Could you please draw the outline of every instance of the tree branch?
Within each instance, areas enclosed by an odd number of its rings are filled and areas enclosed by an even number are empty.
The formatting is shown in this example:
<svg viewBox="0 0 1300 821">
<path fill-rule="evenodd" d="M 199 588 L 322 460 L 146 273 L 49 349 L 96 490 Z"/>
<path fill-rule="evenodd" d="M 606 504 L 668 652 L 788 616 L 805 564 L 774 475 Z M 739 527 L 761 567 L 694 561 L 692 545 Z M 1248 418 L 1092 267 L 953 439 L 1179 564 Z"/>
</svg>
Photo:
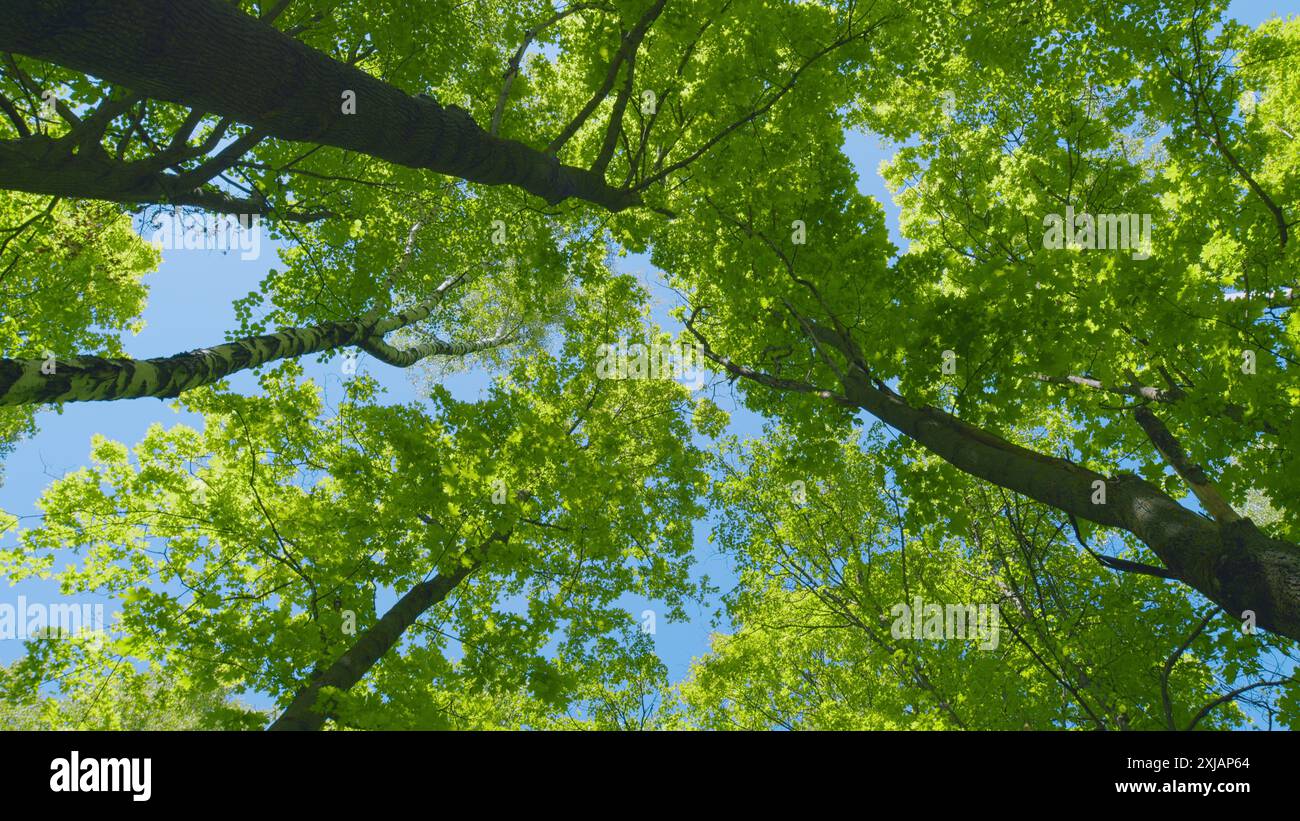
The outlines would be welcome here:
<svg viewBox="0 0 1300 821">
<path fill-rule="evenodd" d="M 611 60 L 602 84 L 570 122 L 544 149 L 546 154 L 555 155 L 581 127 L 595 110 L 604 100 L 612 89 L 622 65 L 636 52 L 654 20 L 662 13 L 667 0 L 658 0 L 644 13 L 632 30 L 624 36 L 622 44 Z"/>
<path fill-rule="evenodd" d="M 1237 522 L 1241 518 L 1225 500 L 1200 465 L 1191 462 L 1181 445 L 1164 424 L 1146 407 L 1140 406 L 1134 409 L 1134 417 L 1158 451 L 1190 488 L 1207 512 L 1219 523 Z"/>
<path fill-rule="evenodd" d="M 450 573 L 443 573 L 412 588 L 372 626 L 366 629 L 346 652 L 318 674 L 296 694 L 287 708 L 267 729 L 276 731 L 321 729 L 336 707 L 332 702 L 320 703 L 321 691 L 327 687 L 343 691 L 349 690 L 397 644 L 401 637 L 424 613 L 443 600 L 461 582 L 479 567 L 491 542 L 505 543 L 511 535 L 507 532 L 493 534 L 475 549 L 468 551 L 459 567 Z"/>
<path fill-rule="evenodd" d="M 287 140 L 312 142 L 357 152 L 411 168 L 426 169 L 486 185 L 514 185 L 555 204 L 569 198 L 582 199 L 615 212 L 639 203 L 636 193 L 611 187 L 593 171 L 560 164 L 554 157 L 523 144 L 488 134 L 462 108 L 415 96 L 315 50 L 222 0 L 10 0 L 0 21 L 0 48 L 89 73 L 144 94 L 231 118 L 269 136 Z M 342 104 L 354 99 L 355 114 Z"/>
</svg>

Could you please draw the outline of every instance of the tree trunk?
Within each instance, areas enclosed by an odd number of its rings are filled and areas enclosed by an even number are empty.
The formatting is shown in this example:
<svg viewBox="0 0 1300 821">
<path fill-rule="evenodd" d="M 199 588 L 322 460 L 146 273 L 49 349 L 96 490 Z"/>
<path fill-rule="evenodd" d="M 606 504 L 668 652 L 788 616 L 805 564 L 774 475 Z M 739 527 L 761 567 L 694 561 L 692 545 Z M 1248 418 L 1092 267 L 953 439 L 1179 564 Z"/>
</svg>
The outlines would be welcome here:
<svg viewBox="0 0 1300 821">
<path fill-rule="evenodd" d="M 277 360 L 326 351 L 355 344 L 390 365 L 404 368 L 432 355 L 461 356 L 510 342 L 515 334 L 505 329 L 490 338 L 468 341 L 431 340 L 407 349 L 398 349 L 383 341 L 384 335 L 429 317 L 445 290 L 458 280 L 448 280 L 426 302 L 377 320 L 372 314 L 349 322 L 329 322 L 305 328 L 286 328 L 272 334 L 256 336 L 168 357 L 139 360 L 127 358 L 77 357 L 69 359 L 0 359 L 0 406 L 80 401 L 101 401 L 145 397 L 167 398 L 216 381 L 231 374 Z"/>
<path fill-rule="evenodd" d="M 338 147 L 413 168 L 427 169 L 482 184 L 518 186 L 554 204 L 572 196 L 617 211 L 636 203 L 636 196 L 608 185 L 601 174 L 560 164 L 556 158 L 521 143 L 489 135 L 462 109 L 414 96 L 311 48 L 221 0 L 7 0 L 0 21 L 0 50 L 23 54 L 97 76 L 140 93 L 236 120 L 274 137 Z M 355 94 L 355 113 L 343 113 L 346 92 Z"/>
<path fill-rule="evenodd" d="M 293 328 L 166 357 L 140 360 L 89 356 L 52 360 L 30 359 L 0 359 L 0 406 L 82 401 L 100 401 L 145 397 L 174 397 L 187 390 L 215 382 L 230 374 L 281 359 L 315 353 L 358 342 L 368 334 L 368 324 L 359 322 L 327 323 L 306 328 Z"/>
<path fill-rule="evenodd" d="M 851 401 L 962 471 L 1075 516 L 1130 532 L 1153 550 L 1171 573 L 1238 618 L 1253 610 L 1257 626 L 1300 641 L 1300 546 L 1266 536 L 1248 518 L 1217 524 L 1184 507 L 1150 483 L 1132 474 L 1107 477 L 1068 461 L 1023 448 L 932 407 L 911 407 L 900 397 L 875 387 L 860 369 L 853 367 L 845 378 L 846 395 Z M 1093 502 L 1099 487 L 1104 488 L 1104 502 Z"/>
<path fill-rule="evenodd" d="M 821 394 L 866 411 L 963 472 L 1079 518 L 1128 531 L 1154 551 L 1170 573 L 1243 621 L 1250 610 L 1257 626 L 1300 642 L 1300 545 L 1268 537 L 1246 518 L 1216 523 L 1184 507 L 1155 486 L 1135 475 L 1104 476 L 1070 461 L 1024 448 L 931 406 L 916 407 L 871 378 L 852 339 L 809 320 L 803 320 L 813 341 L 832 347 L 843 355 L 847 369 L 840 374 L 845 396 Z M 687 327 L 702 342 L 706 356 L 732 373 L 780 390 L 816 391 L 809 385 L 782 380 L 739 365 L 713 352 L 688 318 Z"/>
<path fill-rule="evenodd" d="M 331 711 L 330 704 L 317 704 L 321 690 L 327 686 L 346 692 L 359 681 L 399 640 L 405 631 L 427 611 L 440 602 L 467 576 L 477 567 L 476 563 L 461 568 L 451 574 L 441 574 L 412 588 L 370 628 L 363 632 L 352 647 L 296 694 L 289 706 L 267 729 L 272 730 L 320 730 Z"/>
</svg>

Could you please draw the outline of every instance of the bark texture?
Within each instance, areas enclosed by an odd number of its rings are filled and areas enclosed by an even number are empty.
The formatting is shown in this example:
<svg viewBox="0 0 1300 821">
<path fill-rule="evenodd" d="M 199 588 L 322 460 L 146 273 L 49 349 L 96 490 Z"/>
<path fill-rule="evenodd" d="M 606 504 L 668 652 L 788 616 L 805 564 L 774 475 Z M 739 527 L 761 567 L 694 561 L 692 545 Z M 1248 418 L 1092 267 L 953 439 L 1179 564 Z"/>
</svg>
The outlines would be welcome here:
<svg viewBox="0 0 1300 821">
<path fill-rule="evenodd" d="M 266 202 L 232 196 L 213 187 L 188 183 L 176 174 L 160 173 L 155 164 L 143 162 L 130 163 L 114 160 L 96 145 L 80 147 L 36 133 L 18 140 L 0 141 L 0 189 L 75 198 L 94 199 L 131 205 L 166 204 L 197 207 L 213 212 L 239 214 L 269 214 Z M 282 214 L 281 218 L 294 219 L 300 215 Z"/>
<path fill-rule="evenodd" d="M 178 103 L 244 123 L 269 136 L 338 147 L 413 168 L 427 169 L 487 185 L 515 185 L 552 203 L 575 197 L 616 211 L 637 203 L 636 194 L 609 186 L 600 173 L 561 164 L 556 158 L 524 144 L 490 135 L 461 108 L 410 95 L 354 67 L 335 60 L 221 0 L 7 0 L 0 21 L 0 50 L 18 53 L 91 74 L 150 97 Z M 344 113 L 344 93 L 355 94 L 355 114 Z"/>
<path fill-rule="evenodd" d="M 1171 574 L 1238 618 L 1250 610 L 1260 628 L 1300 641 L 1300 545 L 1267 536 L 1248 517 L 1216 522 L 1187 509 L 1154 485 L 1134 475 L 1105 476 L 1067 460 L 1030 450 L 930 406 L 914 406 L 873 378 L 854 342 L 840 332 L 803 319 L 811 340 L 841 353 L 848 369 L 839 371 L 844 393 L 840 395 L 759 372 L 715 353 L 689 319 L 687 326 L 704 347 L 705 355 L 731 373 L 777 389 L 810 392 L 868 412 L 963 472 L 1082 519 L 1129 532 L 1153 550 Z M 1104 498 L 1095 492 L 1104 487 Z"/>
<path fill-rule="evenodd" d="M 383 341 L 384 335 L 427 318 L 453 280 L 447 281 L 426 303 L 379 319 L 372 314 L 349 322 L 329 322 L 304 328 L 292 328 L 166 357 L 139 360 L 127 358 L 77 357 L 66 359 L 0 359 L 0 406 L 85 401 L 102 401 L 146 397 L 168 398 L 264 363 L 355 345 L 393 366 L 406 367 L 432 355 L 460 356 L 508 343 L 515 335 L 505 328 L 490 338 L 468 341 L 431 341 L 401 350 Z"/>
<path fill-rule="evenodd" d="M 187 390 L 217 381 L 230 374 L 276 360 L 324 351 L 353 342 L 365 333 L 365 323 L 327 323 L 307 328 L 293 328 L 166 357 L 141 360 L 87 356 L 64 359 L 0 359 L 0 406 L 82 401 L 101 401 L 145 397 L 172 398 Z"/>
<path fill-rule="evenodd" d="M 931 407 L 913 407 L 898 396 L 877 388 L 860 368 L 853 367 L 844 377 L 847 398 L 964 472 L 1086 520 L 1130 532 L 1155 552 L 1171 573 L 1237 617 L 1247 610 L 1255 612 L 1257 626 L 1300 641 L 1300 546 L 1266 536 L 1248 518 L 1218 523 L 1196 514 L 1141 477 L 1123 474 L 1109 478 L 1076 464 L 1024 448 Z M 1105 486 L 1105 503 L 1093 503 L 1097 481 Z"/>
<path fill-rule="evenodd" d="M 350 648 L 323 670 L 314 674 L 310 682 L 299 691 L 284 712 L 269 726 L 267 730 L 319 730 L 332 714 L 333 706 L 328 699 L 321 701 L 322 690 L 327 687 L 346 691 L 359 682 L 370 669 L 397 644 L 403 634 L 428 610 L 445 599 L 452 590 L 479 567 L 488 549 L 494 542 L 504 543 L 509 540 L 511 533 L 495 532 L 467 554 L 465 563 L 452 572 L 441 574 L 412 588 L 372 626 L 363 632 Z"/>
</svg>

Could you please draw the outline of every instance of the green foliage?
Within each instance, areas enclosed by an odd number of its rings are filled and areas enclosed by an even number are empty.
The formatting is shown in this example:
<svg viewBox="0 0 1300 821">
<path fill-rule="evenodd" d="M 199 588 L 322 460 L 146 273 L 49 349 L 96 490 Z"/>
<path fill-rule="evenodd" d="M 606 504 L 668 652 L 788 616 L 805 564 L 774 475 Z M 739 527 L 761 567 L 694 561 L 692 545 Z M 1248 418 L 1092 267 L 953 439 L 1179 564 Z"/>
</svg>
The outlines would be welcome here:
<svg viewBox="0 0 1300 821">
<path fill-rule="evenodd" d="M 551 205 L 510 186 L 472 185 L 332 148 L 264 139 L 230 161 L 227 177 L 262 199 L 281 260 L 237 308 L 237 336 L 411 308 L 459 276 L 431 316 L 400 332 L 398 343 L 489 337 L 504 325 L 520 329 L 510 346 L 420 365 L 421 401 L 395 405 L 364 375 L 334 405 L 295 361 L 261 374 L 261 393 L 243 397 L 218 384 L 183 396 L 203 426 L 154 426 L 133 446 L 96 437 L 87 466 L 52 483 L 39 502 L 45 517 L 0 555 L 8 579 L 56 579 L 64 593 L 109 595 L 122 609 L 106 647 L 42 640 L 0 678 L 10 726 L 253 727 L 269 719 L 229 698 L 264 693 L 281 709 L 381 619 L 391 602 L 431 578 L 471 572 L 409 625 L 355 687 L 324 692 L 335 728 L 704 728 L 917 729 L 1236 728 L 1297 722 L 1294 641 L 1249 634 L 1190 585 L 1106 567 L 1092 552 L 1156 567 L 1162 558 L 1144 542 L 974 479 L 864 417 L 853 379 L 930 414 L 922 421 L 1055 467 L 1140 476 L 1190 507 L 1189 489 L 1133 417 L 1138 404 L 1155 411 L 1226 503 L 1294 550 L 1300 535 L 1295 237 L 1284 241 L 1300 207 L 1300 22 L 1273 20 L 1253 30 L 1222 19 L 1223 3 L 1159 2 L 782 2 L 774 0 L 623 1 L 553 4 L 294 0 L 273 24 L 400 89 L 461 107 L 480 125 L 639 194 L 639 205 L 613 214 L 575 198 Z M 6 191 L 0 201 L 0 356 L 121 352 L 121 331 L 136 330 L 146 294 L 140 278 L 158 262 L 119 206 Z M 728 438 L 726 411 L 671 381 L 598 378 L 600 344 L 673 338 L 650 321 L 649 295 L 612 263 L 646 252 L 677 295 L 678 340 L 705 344 L 745 407 L 765 419 L 763 438 Z M 711 582 L 695 574 L 696 526 L 709 514 L 714 544 L 735 571 L 711 650 L 676 684 L 627 603 L 651 601 L 671 620 L 710 600 Z M 997 643 L 899 639 L 890 610 L 914 601 L 998 605 Z M 82 114 L 123 92 L 73 71 L 22 59 L 2 72 L 0 94 L 34 116 L 26 74 Z M 1150 217 L 1150 247 L 1081 250 L 1045 243 L 1049 219 L 1071 212 Z M 142 163 L 190 118 L 184 106 L 150 99 L 108 122 L 100 148 Z M 853 131 L 884 141 L 893 153 L 880 170 L 901 210 L 899 249 L 845 149 Z M 33 409 L 0 410 L 0 453 L 35 425 Z M 478 399 L 454 396 L 441 377 L 474 368 L 492 379 Z M 245 129 L 197 116 L 189 142 L 230 140 Z M 66 115 L 30 122 L 51 138 L 74 132 Z M 652 16 L 634 61 L 610 62 Z M 242 2 L 259 16 L 280 4 Z"/>
<path fill-rule="evenodd" d="M 706 482 L 702 455 L 690 444 L 692 404 L 685 388 L 668 381 L 600 380 L 587 364 L 606 334 L 637 333 L 639 291 L 615 278 L 602 292 L 587 291 L 571 305 L 560 350 L 519 360 L 479 402 L 465 403 L 436 388 L 429 407 L 383 405 L 372 380 L 357 378 L 333 412 L 324 408 L 318 389 L 291 363 L 264 377 L 265 397 L 239 397 L 219 388 L 190 392 L 185 405 L 205 415 L 204 429 L 154 426 L 134 449 L 100 438 L 92 446 L 92 465 L 53 484 L 40 503 L 48 516 L 2 559 L 10 579 L 54 573 L 65 591 L 116 594 L 124 602 L 113 650 L 126 658 L 164 660 L 204 687 L 265 692 L 283 700 L 293 695 L 312 667 L 328 663 L 356 640 L 346 625 L 349 611 L 362 631 L 380 616 L 379 591 L 402 593 L 435 572 L 453 572 L 489 533 L 510 536 L 489 549 L 478 570 L 374 668 L 369 689 L 347 695 L 340 725 L 370 727 L 449 721 L 450 706 L 435 716 L 391 710 L 386 702 L 401 694 L 418 704 L 440 692 L 528 693 L 540 703 L 560 709 L 590 687 L 574 671 L 614 660 L 589 661 L 593 647 L 632 622 L 617 600 L 627 594 L 665 603 L 669 617 L 684 618 L 683 603 L 703 592 L 690 575 L 692 527 Z M 70 660 L 57 655 L 33 661 L 48 681 Z M 609 645 L 608 654 L 635 653 L 623 665 L 646 653 L 645 647 Z M 54 572 L 69 549 L 81 553 L 79 564 Z"/>
<path fill-rule="evenodd" d="M 884 442 L 878 433 L 844 439 L 815 468 L 799 455 L 808 445 L 777 429 L 765 440 L 726 446 L 718 462 L 724 477 L 713 492 L 722 520 L 714 542 L 737 563 L 741 582 L 727 597 L 728 614 L 739 629 L 715 637 L 713 653 L 699 661 L 681 690 L 686 723 L 714 729 L 1165 729 L 1165 692 L 1175 727 L 1184 728 L 1217 693 L 1216 672 L 1228 669 L 1243 682 L 1267 681 L 1270 662 L 1258 654 L 1257 637 L 1242 635 L 1236 622 L 1219 615 L 1207 631 L 1195 632 L 1203 612 L 1168 583 L 1141 575 L 1115 576 L 1070 543 L 1070 526 L 1047 510 L 954 476 L 924 495 L 913 490 L 919 471 L 948 471 Z M 931 641 L 917 640 L 910 630 L 897 630 L 896 604 L 913 604 L 998 605 L 997 642 L 982 633 Z M 1200 728 L 1248 726 L 1249 720 L 1233 704 L 1202 719 Z M 1196 636 L 1165 678 L 1163 665 L 1194 632 Z M 792 483 L 811 476 L 802 502 Z M 948 511 L 967 510 L 960 529 Z M 882 488 L 881 494 L 863 494 L 863 487 Z"/>
<path fill-rule="evenodd" d="M 147 292 L 141 278 L 157 266 L 158 253 L 133 232 L 130 217 L 116 206 L 88 201 L 71 201 L 6 191 L 0 194 L 0 356 L 45 359 L 50 353 L 63 358 L 77 353 L 121 355 L 120 332 L 138 332 Z M 34 408 L 0 408 L 0 455 L 7 451 L 18 436 L 33 431 Z"/>
<path fill-rule="evenodd" d="M 0 730 L 125 730 L 130 731 L 197 730 L 220 728 L 259 729 L 268 717 L 230 698 L 228 691 L 199 689 L 184 676 L 174 671 L 137 667 L 106 655 L 101 648 L 86 643 L 76 646 L 77 664 L 61 683 L 63 698 L 41 697 L 31 688 L 34 668 L 26 659 L 0 671 L 0 690 L 6 697 L 0 701 Z"/>
</svg>

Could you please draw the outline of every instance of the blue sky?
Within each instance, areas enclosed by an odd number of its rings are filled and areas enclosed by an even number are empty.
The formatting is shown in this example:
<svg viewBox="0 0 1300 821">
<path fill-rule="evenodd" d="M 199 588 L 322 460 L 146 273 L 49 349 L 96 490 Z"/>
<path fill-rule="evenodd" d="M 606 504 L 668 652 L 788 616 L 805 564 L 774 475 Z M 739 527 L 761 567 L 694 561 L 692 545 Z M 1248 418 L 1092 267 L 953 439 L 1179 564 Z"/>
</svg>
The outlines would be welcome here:
<svg viewBox="0 0 1300 821">
<path fill-rule="evenodd" d="M 167 355 L 220 342 L 237 324 L 231 303 L 254 289 L 277 260 L 273 247 L 264 241 L 260 258 L 244 262 L 237 251 L 167 250 L 160 268 L 145 279 L 150 291 L 143 332 L 125 342 L 129 355 L 139 358 Z M 139 399 L 115 402 L 70 404 L 60 413 L 46 411 L 39 418 L 39 433 L 20 443 L 4 464 L 4 484 L 0 486 L 0 508 L 21 517 L 36 514 L 35 501 L 49 482 L 86 464 L 91 435 L 97 433 L 134 446 L 152 423 L 201 425 L 201 418 L 172 408 L 170 400 Z M 625 604 L 635 615 L 647 607 L 658 611 L 656 645 L 674 680 L 682 678 L 692 658 L 707 653 L 713 606 L 696 608 L 689 623 L 669 624 L 655 604 L 629 600 Z M 860 173 L 859 189 L 884 203 L 892 241 L 905 248 L 897 232 L 898 211 L 876 170 L 888 153 L 871 136 L 848 134 L 848 153 Z M 359 367 L 379 379 L 394 403 L 418 399 L 406 372 L 379 363 L 362 354 Z M 644 258 L 628 257 L 620 268 L 637 273 L 656 298 L 655 318 L 666 327 L 674 327 L 664 313 L 676 300 Z M 1274 14 L 1288 15 L 1300 12 L 1300 1 L 1236 0 L 1230 12 L 1244 23 L 1255 25 Z M 708 522 L 696 524 L 698 567 L 725 589 L 732 575 L 706 542 Z M 19 595 L 49 604 L 62 600 L 54 583 L 35 581 L 0 588 L 0 603 L 16 603 Z M 322 365 L 311 359 L 304 362 L 307 374 L 321 385 L 330 401 L 341 395 L 343 377 L 337 360 Z M 754 416 L 730 406 L 728 393 L 720 390 L 715 399 L 733 413 L 731 433 L 757 436 L 761 425 Z M 446 382 L 459 398 L 472 398 L 485 382 L 481 374 L 458 374 Z M 24 652 L 21 641 L 0 639 L 0 664 L 8 664 Z M 234 390 L 251 393 L 258 389 L 253 375 L 243 372 L 230 380 Z M 76 603 L 105 603 L 110 614 L 115 608 L 106 600 L 78 594 Z M 391 592 L 376 603 L 384 609 L 394 601 Z M 13 533 L 0 537 L 0 545 L 12 544 Z M 256 706 L 270 706 L 265 699 L 251 698 Z"/>
</svg>

